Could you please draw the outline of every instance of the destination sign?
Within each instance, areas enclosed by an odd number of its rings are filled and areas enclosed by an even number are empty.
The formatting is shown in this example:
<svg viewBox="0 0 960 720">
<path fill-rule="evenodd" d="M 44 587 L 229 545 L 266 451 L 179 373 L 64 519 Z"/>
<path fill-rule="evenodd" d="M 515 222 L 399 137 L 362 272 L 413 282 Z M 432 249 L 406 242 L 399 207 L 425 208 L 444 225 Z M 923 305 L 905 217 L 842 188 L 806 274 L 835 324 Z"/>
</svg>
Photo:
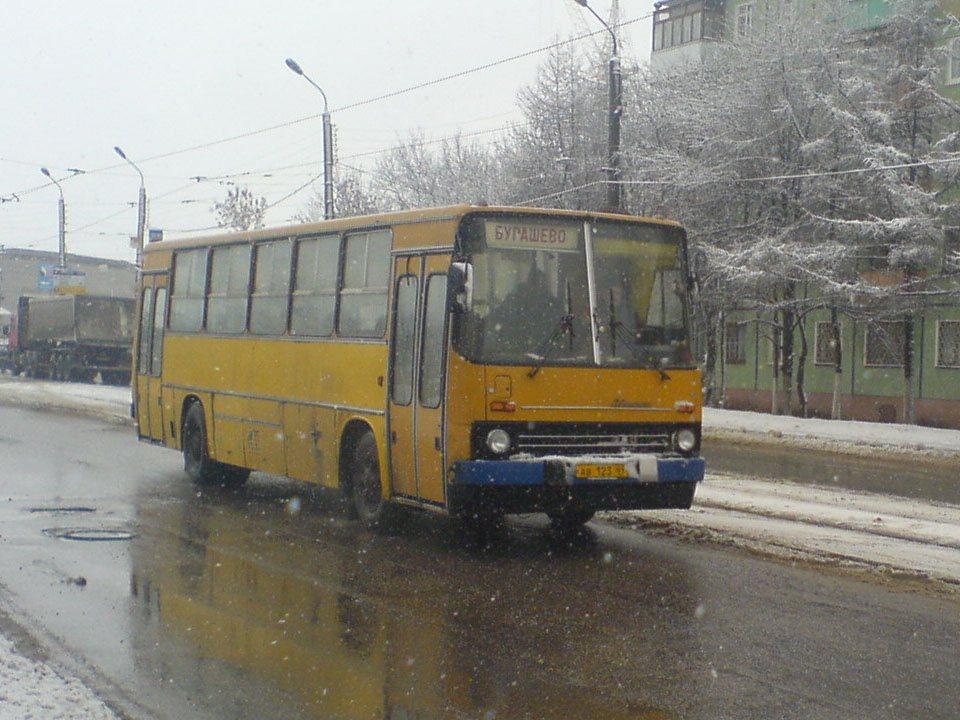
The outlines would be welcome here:
<svg viewBox="0 0 960 720">
<path fill-rule="evenodd" d="M 551 225 L 504 221 L 486 221 L 485 228 L 487 246 L 493 248 L 563 251 L 574 251 L 578 249 L 579 228 L 574 226 Z"/>
</svg>

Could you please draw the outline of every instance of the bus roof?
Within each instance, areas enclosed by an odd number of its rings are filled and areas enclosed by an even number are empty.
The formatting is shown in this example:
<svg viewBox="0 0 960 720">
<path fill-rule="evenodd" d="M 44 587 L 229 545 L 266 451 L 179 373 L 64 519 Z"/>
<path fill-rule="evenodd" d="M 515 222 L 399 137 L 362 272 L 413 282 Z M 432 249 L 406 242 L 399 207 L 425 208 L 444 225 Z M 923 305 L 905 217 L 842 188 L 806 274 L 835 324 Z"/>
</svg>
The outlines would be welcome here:
<svg viewBox="0 0 960 720">
<path fill-rule="evenodd" d="M 288 236 L 339 232 L 351 230 L 375 229 L 394 225 L 447 220 L 457 220 L 471 213 L 521 213 L 586 219 L 591 218 L 641 222 L 681 228 L 678 222 L 658 217 L 643 217 L 619 213 L 594 211 L 460 204 L 455 205 L 384 213 L 341 217 L 317 222 L 279 226 L 255 230 L 226 232 L 196 237 L 165 240 L 145 245 L 144 252 L 167 250 L 184 247 L 246 241 L 250 242 L 284 235 Z"/>
</svg>

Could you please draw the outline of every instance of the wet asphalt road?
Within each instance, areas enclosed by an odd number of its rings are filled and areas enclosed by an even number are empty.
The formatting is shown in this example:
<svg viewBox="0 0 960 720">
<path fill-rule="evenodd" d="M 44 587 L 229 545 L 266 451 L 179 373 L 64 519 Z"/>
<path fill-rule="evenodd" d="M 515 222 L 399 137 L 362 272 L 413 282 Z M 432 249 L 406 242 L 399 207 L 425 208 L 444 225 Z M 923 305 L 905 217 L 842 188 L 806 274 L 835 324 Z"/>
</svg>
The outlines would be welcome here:
<svg viewBox="0 0 960 720">
<path fill-rule="evenodd" d="M 39 636 L 52 661 L 84 677 L 115 707 L 130 718 L 224 719 L 263 718 L 484 718 L 955 718 L 960 701 L 955 672 L 960 663 L 960 603 L 752 557 L 735 551 L 593 524 L 575 543 L 561 542 L 536 518 L 511 523 L 487 542 L 469 538 L 454 521 L 417 515 L 393 535 L 374 536 L 344 517 L 335 496 L 293 483 L 257 475 L 241 492 L 199 491 L 183 477 L 177 453 L 136 443 L 130 428 L 0 406 L 0 608 L 0 630 L 14 634 L 18 625 Z"/>
</svg>

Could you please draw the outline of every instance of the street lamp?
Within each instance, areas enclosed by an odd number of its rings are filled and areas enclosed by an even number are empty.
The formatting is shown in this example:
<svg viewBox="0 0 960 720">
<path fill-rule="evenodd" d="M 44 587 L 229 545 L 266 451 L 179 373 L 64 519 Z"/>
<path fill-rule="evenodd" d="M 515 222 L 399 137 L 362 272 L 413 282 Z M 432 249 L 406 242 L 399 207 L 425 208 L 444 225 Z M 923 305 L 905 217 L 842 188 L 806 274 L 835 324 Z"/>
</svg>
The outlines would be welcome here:
<svg viewBox="0 0 960 720">
<path fill-rule="evenodd" d="M 611 57 L 609 61 L 609 100 L 608 123 L 608 164 L 606 170 L 608 176 L 607 197 L 607 203 L 612 210 L 621 210 L 621 190 L 620 186 L 621 174 L 619 158 L 620 152 L 620 124 L 622 112 L 622 94 L 621 71 L 616 34 L 605 20 L 588 4 L 587 0 L 573 0 L 578 4 L 587 9 L 599 20 L 610 34 L 613 44 Z"/>
<path fill-rule="evenodd" d="M 142 259 L 142 253 L 144 245 L 144 237 L 146 221 L 146 197 L 145 182 L 143 173 L 137 165 L 130 160 L 119 146 L 114 146 L 114 151 L 138 173 L 141 182 L 140 184 L 138 202 L 138 210 L 136 260 L 137 268 L 141 267 Z"/>
<path fill-rule="evenodd" d="M 58 205 L 59 230 L 58 234 L 59 240 L 59 268 L 62 272 L 66 267 L 65 225 L 65 202 L 61 184 L 54 178 L 46 167 L 40 167 L 41 173 L 53 182 L 57 187 L 60 195 Z"/>
<path fill-rule="evenodd" d="M 326 93 L 310 77 L 306 75 L 296 61 L 291 58 L 286 58 L 285 63 L 292 71 L 306 79 L 311 85 L 319 91 L 323 98 L 324 108 L 322 115 L 323 137 L 323 148 L 324 162 L 323 166 L 324 178 L 324 219 L 330 219 L 334 218 L 333 177 L 333 146 L 332 129 Z"/>
</svg>

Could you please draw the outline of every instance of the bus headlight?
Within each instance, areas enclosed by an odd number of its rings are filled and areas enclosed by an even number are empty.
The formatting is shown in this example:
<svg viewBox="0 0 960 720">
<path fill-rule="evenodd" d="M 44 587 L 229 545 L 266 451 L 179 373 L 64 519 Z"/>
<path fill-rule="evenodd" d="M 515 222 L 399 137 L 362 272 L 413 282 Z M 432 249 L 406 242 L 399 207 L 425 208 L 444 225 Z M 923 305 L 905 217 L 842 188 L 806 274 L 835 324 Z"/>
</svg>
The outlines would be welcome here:
<svg viewBox="0 0 960 720">
<path fill-rule="evenodd" d="M 489 450 L 495 454 L 500 455 L 505 453 L 510 449 L 511 445 L 510 435 L 504 429 L 493 429 L 486 435 L 486 443 Z"/>
<path fill-rule="evenodd" d="M 674 447 L 681 452 L 688 453 L 692 451 L 696 447 L 697 441 L 696 433 L 689 429 L 681 429 L 674 434 Z"/>
</svg>

